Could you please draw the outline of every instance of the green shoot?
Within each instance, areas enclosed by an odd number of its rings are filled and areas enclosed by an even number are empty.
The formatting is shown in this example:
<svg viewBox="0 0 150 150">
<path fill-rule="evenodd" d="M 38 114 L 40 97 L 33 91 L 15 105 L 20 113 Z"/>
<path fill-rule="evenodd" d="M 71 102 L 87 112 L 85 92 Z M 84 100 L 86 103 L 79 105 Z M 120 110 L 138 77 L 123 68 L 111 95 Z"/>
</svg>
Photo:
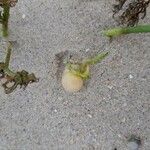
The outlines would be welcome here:
<svg viewBox="0 0 150 150">
<path fill-rule="evenodd" d="M 145 33 L 150 32 L 150 25 L 137 25 L 139 26 L 131 27 L 127 27 L 121 28 L 121 27 L 109 29 L 108 30 L 104 30 L 102 33 L 106 36 L 111 38 L 122 35 L 126 34 L 135 33 Z"/>
<path fill-rule="evenodd" d="M 3 8 L 2 21 L 2 26 L 3 36 L 6 37 L 8 36 L 8 24 L 10 13 L 10 6 L 8 4 L 4 4 Z"/>
<path fill-rule="evenodd" d="M 79 76 L 80 77 L 85 80 L 89 78 L 90 76 L 90 72 L 89 67 L 92 65 L 94 65 L 102 61 L 108 54 L 108 52 L 104 53 L 102 53 L 95 56 L 96 57 L 86 59 L 84 60 L 80 63 L 69 63 L 71 62 L 67 63 L 67 64 L 66 66 L 69 71 L 75 75 Z"/>
</svg>

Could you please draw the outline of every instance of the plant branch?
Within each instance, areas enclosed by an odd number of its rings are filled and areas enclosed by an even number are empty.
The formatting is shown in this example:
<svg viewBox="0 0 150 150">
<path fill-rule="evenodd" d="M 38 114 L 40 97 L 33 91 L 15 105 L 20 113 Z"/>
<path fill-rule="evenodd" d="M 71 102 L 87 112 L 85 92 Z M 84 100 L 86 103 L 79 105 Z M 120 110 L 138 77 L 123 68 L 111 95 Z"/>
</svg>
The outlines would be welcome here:
<svg viewBox="0 0 150 150">
<path fill-rule="evenodd" d="M 11 45 L 10 43 L 7 49 L 7 54 L 5 60 L 5 62 L 1 62 L 0 65 L 0 69 L 1 79 L 4 78 L 6 79 L 6 81 L 3 85 L 4 89 L 6 94 L 8 94 L 14 91 L 17 87 L 19 84 L 22 88 L 22 85 L 25 89 L 26 87 L 29 83 L 37 82 L 38 80 L 33 73 L 29 74 L 27 71 L 23 70 L 18 72 L 14 72 L 9 69 L 10 58 L 11 54 Z M 15 83 L 10 87 L 7 85 L 11 82 Z"/>
</svg>

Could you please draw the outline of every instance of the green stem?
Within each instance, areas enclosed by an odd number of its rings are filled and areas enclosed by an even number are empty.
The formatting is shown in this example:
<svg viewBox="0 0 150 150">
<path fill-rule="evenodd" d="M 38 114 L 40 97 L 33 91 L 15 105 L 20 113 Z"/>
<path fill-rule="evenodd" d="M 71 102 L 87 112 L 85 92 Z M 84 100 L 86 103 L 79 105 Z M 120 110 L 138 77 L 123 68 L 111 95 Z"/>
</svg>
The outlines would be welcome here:
<svg viewBox="0 0 150 150">
<path fill-rule="evenodd" d="M 103 30 L 103 34 L 109 37 L 113 37 L 118 36 L 123 34 L 138 33 L 145 33 L 150 32 L 150 25 L 138 25 L 140 26 L 132 27 L 118 28 L 109 29 L 104 31 Z"/>
<path fill-rule="evenodd" d="M 12 48 L 11 49 L 11 44 L 9 43 L 7 50 L 7 54 L 5 60 L 5 67 L 8 68 L 9 66 L 11 54 Z"/>
<path fill-rule="evenodd" d="M 67 68 L 71 73 L 80 77 L 85 80 L 89 78 L 90 76 L 89 68 L 91 64 L 92 65 L 93 65 L 98 63 L 102 61 L 108 54 L 108 52 L 104 52 L 106 53 L 101 53 L 92 58 L 83 60 L 81 63 L 77 64 L 72 63 L 68 63 L 66 67 L 67 67 Z"/>
<path fill-rule="evenodd" d="M 93 58 L 84 60 L 83 64 L 88 65 L 93 65 L 98 63 L 102 61 L 108 54 L 108 52 L 104 52 L 106 53 L 102 53 L 97 55 Z"/>
<path fill-rule="evenodd" d="M 9 43 L 7 50 L 7 54 L 5 60 L 5 65 L 4 72 L 9 76 L 13 77 L 17 74 L 16 73 L 10 70 L 9 67 L 10 60 L 11 54 L 11 49 L 12 51 L 11 47 L 11 43 Z"/>
<path fill-rule="evenodd" d="M 3 36 L 6 37 L 8 36 L 8 24 L 10 13 L 10 6 L 9 5 L 5 3 L 3 7 L 3 11 L 2 22 L 2 26 Z"/>
</svg>

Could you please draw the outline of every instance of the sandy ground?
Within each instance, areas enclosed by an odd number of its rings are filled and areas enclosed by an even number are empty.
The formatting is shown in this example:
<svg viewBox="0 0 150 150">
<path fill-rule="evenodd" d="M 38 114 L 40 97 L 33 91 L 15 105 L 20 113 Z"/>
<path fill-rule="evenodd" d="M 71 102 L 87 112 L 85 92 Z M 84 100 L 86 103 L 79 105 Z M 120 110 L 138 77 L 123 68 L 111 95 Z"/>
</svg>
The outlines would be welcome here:
<svg viewBox="0 0 150 150">
<path fill-rule="evenodd" d="M 35 73 L 41 80 L 37 83 L 29 85 L 25 91 L 18 88 L 16 91 L 9 95 L 4 94 L 3 88 L 0 86 L 0 150 L 113 150 L 117 147 L 117 150 L 127 150 L 127 144 L 126 139 L 132 134 L 140 136 L 142 140 L 141 150 L 150 150 L 150 34 L 127 35 L 114 39 L 110 44 L 107 38 L 101 35 L 101 31 L 107 28 L 116 26 L 115 22 L 112 18 L 112 4 L 115 2 L 111 0 L 38 0 L 26 1 L 20 0 L 15 8 L 11 8 L 10 33 L 10 39 L 18 42 L 14 47 L 12 56 L 11 65 L 14 70 L 20 70 L 24 69 Z M 58 54 L 66 51 L 75 56 L 85 57 L 92 56 L 103 51 L 109 51 L 110 55 L 101 63 L 93 67 L 91 71 L 92 77 L 81 91 L 73 94 L 69 94 L 64 91 L 60 83 L 58 75 Z M 139 23 L 150 23 L 150 10 L 148 10 L 146 18 Z M 1 61 L 6 53 L 1 45 L 0 54 Z"/>
</svg>

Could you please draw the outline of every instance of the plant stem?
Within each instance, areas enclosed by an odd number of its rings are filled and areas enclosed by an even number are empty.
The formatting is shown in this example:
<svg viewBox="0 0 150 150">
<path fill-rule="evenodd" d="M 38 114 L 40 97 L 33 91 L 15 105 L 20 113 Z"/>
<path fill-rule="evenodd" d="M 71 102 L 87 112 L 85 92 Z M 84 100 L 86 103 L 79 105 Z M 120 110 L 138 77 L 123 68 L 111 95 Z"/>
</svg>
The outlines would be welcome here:
<svg viewBox="0 0 150 150">
<path fill-rule="evenodd" d="M 83 63 L 83 64 L 88 65 L 93 65 L 98 63 L 102 61 L 108 54 L 108 52 L 104 52 L 106 53 L 102 53 L 97 55 L 93 58 L 89 59 L 86 59 Z"/>
<path fill-rule="evenodd" d="M 8 24 L 10 13 L 10 6 L 9 5 L 5 3 L 3 7 L 3 11 L 2 20 L 2 26 L 3 36 L 6 37 L 8 36 Z"/>
<path fill-rule="evenodd" d="M 15 73 L 9 69 L 9 66 L 11 54 L 11 49 L 12 51 L 11 47 L 11 43 L 9 43 L 7 50 L 7 54 L 5 60 L 5 65 L 4 72 L 9 76 L 13 77 L 17 74 Z"/>
<path fill-rule="evenodd" d="M 123 34 L 138 33 L 145 33 L 150 32 L 150 25 L 138 25 L 140 26 L 130 27 L 120 28 L 116 28 L 110 29 L 103 31 L 103 34 L 109 37 L 115 37 Z"/>
<path fill-rule="evenodd" d="M 11 48 L 11 44 L 9 43 L 7 50 L 7 54 L 5 60 L 5 67 L 8 68 L 9 66 L 11 54 L 12 49 Z"/>
</svg>

